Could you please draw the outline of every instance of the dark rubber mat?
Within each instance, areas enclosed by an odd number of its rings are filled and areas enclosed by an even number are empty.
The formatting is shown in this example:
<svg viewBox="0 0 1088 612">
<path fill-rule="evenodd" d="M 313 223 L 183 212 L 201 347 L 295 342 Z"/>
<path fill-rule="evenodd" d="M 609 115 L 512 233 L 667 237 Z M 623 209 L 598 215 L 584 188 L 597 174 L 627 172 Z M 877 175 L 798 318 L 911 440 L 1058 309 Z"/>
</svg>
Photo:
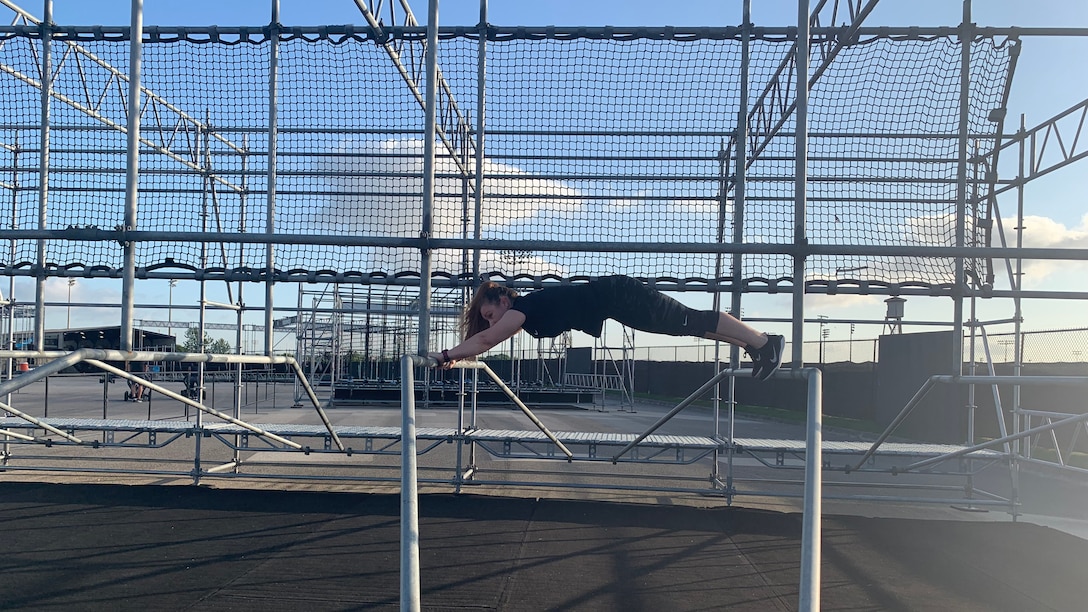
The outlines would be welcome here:
<svg viewBox="0 0 1088 612">
<path fill-rule="evenodd" d="M 71 485 L 0 483 L 0 529 L 5 553 L 0 558 L 0 610 L 208 610 L 299 611 L 397 609 L 399 605 L 399 497 L 386 495 L 217 489 L 176 486 Z M 429 494 L 420 500 L 422 602 L 424 610 L 793 610 L 798 606 L 801 516 L 741 508 L 698 509 L 689 507 Z M 1088 597 L 1088 542 L 1055 530 L 1024 523 L 937 521 L 831 516 L 824 519 L 821 603 L 824 610 L 1083 610 Z"/>
</svg>

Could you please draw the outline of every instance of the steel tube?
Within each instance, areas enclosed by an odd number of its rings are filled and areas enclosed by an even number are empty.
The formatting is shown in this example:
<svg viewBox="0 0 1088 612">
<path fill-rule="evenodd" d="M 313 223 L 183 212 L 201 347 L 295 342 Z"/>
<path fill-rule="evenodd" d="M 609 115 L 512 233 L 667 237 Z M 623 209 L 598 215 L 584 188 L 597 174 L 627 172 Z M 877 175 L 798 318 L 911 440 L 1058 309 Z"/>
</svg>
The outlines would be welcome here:
<svg viewBox="0 0 1088 612">
<path fill-rule="evenodd" d="M 487 365 L 482 362 L 478 362 L 482 367 L 478 369 L 481 369 L 487 373 L 492 380 L 518 407 L 560 450 L 569 460 L 573 458 L 573 454 L 520 399 Z"/>
<path fill-rule="evenodd" d="M 270 234 L 275 233 L 278 128 L 278 99 L 277 95 L 279 58 L 279 0 L 272 0 L 272 20 L 270 25 L 272 37 L 269 60 L 269 72 L 268 109 L 269 115 L 268 136 L 268 159 L 265 233 Z M 273 336 L 274 322 L 271 309 L 274 302 L 274 280 L 272 276 L 275 269 L 275 253 L 274 244 L 268 243 L 265 252 L 266 257 L 265 268 L 269 277 L 265 282 L 264 352 L 267 356 L 272 354 L 274 343 Z"/>
<path fill-rule="evenodd" d="M 38 229 L 45 229 L 48 225 L 48 218 L 51 120 L 50 113 L 53 74 L 51 48 L 52 0 L 44 0 L 44 20 L 38 25 L 42 38 L 41 71 L 41 87 L 40 128 L 41 149 L 39 153 L 38 218 Z M 34 331 L 35 349 L 44 350 L 43 342 L 46 312 L 44 307 L 46 255 L 46 240 L 39 239 L 36 246 L 36 265 L 43 274 L 36 274 L 35 287 L 35 308 Z"/>
<path fill-rule="evenodd" d="M 487 24 L 488 0 L 480 0 L 480 17 L 478 26 L 480 33 L 478 45 L 477 70 L 477 100 L 475 166 L 475 186 L 473 232 L 473 239 L 480 240 L 482 236 L 482 213 L 484 193 L 484 173 L 483 169 L 485 158 L 486 94 Z M 481 248 L 473 248 L 473 252 L 471 272 L 474 284 L 478 282 L 480 271 Z"/>
<path fill-rule="evenodd" d="M 612 462 L 617 463 L 620 458 L 688 406 L 715 386 L 718 382 L 727 377 L 746 372 L 751 372 L 751 370 L 740 370 L 724 369 L 719 372 L 667 413 L 661 417 L 646 430 L 613 456 Z"/>
<path fill-rule="evenodd" d="M 851 470 L 858 470 L 869 459 L 873 456 L 879 447 L 898 427 L 902 422 L 914 409 L 933 387 L 937 377 L 930 377 L 907 403 L 897 416 L 892 421 Z"/>
<path fill-rule="evenodd" d="M 128 380 L 137 382 L 172 399 L 189 405 L 204 413 L 210 414 L 230 423 L 246 429 L 260 436 L 265 437 L 298 450 L 304 450 L 303 445 L 272 433 L 227 414 L 203 405 L 203 403 L 196 401 L 118 368 L 94 359 L 85 359 L 84 362 L 95 366 L 107 372 L 112 373 Z"/>
<path fill-rule="evenodd" d="M 0 409 L 4 410 L 37 426 L 54 433 L 68 440 L 77 444 L 84 444 L 81 439 L 65 432 L 28 414 L 18 410 L 8 404 L 0 403 Z M 34 438 L 27 438 L 33 441 Z M 20 436 L 12 434 L 16 437 Z"/>
<path fill-rule="evenodd" d="M 401 395 L 402 399 L 401 442 L 401 493 L 400 516 L 401 525 L 400 534 L 400 610 L 418 612 L 421 608 L 419 561 L 418 502 L 417 476 L 414 373 L 413 369 L 419 358 L 411 355 L 404 355 L 401 360 Z"/>
<path fill-rule="evenodd" d="M 820 606 L 820 599 L 822 511 L 823 468 L 822 441 L 822 374 L 819 369 L 812 368 L 806 369 L 807 377 L 807 425 L 805 473 L 805 484 L 803 502 L 802 548 L 800 594 L 800 610 L 818 610 Z"/>
<path fill-rule="evenodd" d="M 517 37 L 523 39 L 557 38 L 570 39 L 576 36 L 599 38 L 606 36 L 627 39 L 639 35 L 658 40 L 676 37 L 706 37 L 740 39 L 742 32 L 739 26 L 658 27 L 638 26 L 524 26 L 492 26 L 491 30 L 499 38 Z M 981 26 L 976 28 L 979 36 L 996 37 L 1088 37 L 1088 27 L 1015 27 Z M 861 26 L 856 29 L 857 36 L 865 37 L 952 37 L 958 33 L 955 26 Z M 232 36 L 255 34 L 253 28 L 238 26 L 154 26 L 154 31 L 164 36 L 198 36 L 203 41 L 209 35 Z M 58 29 L 68 35 L 91 36 L 127 36 L 130 30 L 127 26 L 68 25 Z M 321 26 L 294 26 L 287 28 L 291 34 L 324 36 L 361 35 L 360 28 L 341 25 Z M 790 26 L 758 26 L 752 29 L 752 37 L 757 39 L 792 40 L 796 37 L 796 29 Z M 399 26 L 382 24 L 381 31 L 391 38 L 400 38 L 406 35 L 420 36 L 426 34 L 425 26 Z M 839 36 L 850 30 L 849 25 L 810 27 L 810 34 L 815 38 Z M 441 36 L 477 35 L 477 26 L 445 26 L 438 28 Z M 37 34 L 37 28 L 20 25 L 0 25 L 0 34 Z M 1 3 L 35 23 L 36 19 L 15 6 L 10 0 L 0 0 Z"/>
<path fill-rule="evenodd" d="M 420 237 L 430 238 L 433 231 L 433 217 L 435 190 L 435 152 L 438 69 L 437 65 L 439 4 L 439 0 L 430 0 L 428 6 L 427 40 L 425 60 L 426 79 L 425 92 L 425 121 L 423 175 L 422 219 Z M 432 263 L 431 250 L 428 245 L 420 249 L 420 263 L 419 328 L 417 338 L 417 349 L 421 354 L 428 349 L 430 336 L 431 276 Z"/>
<path fill-rule="evenodd" d="M 126 184 L 124 214 L 124 225 L 126 230 L 136 230 L 138 221 L 138 197 L 141 97 L 140 81 L 142 66 L 143 0 L 131 0 L 131 18 L 128 87 L 126 173 Z M 120 350 L 127 351 L 133 350 L 133 328 L 135 293 L 135 244 L 133 240 L 124 240 L 123 245 L 122 297 Z"/>
<path fill-rule="evenodd" d="M 994 247 L 936 247 L 901 245 L 869 245 L 766 243 L 718 243 L 613 241 L 605 242 L 538 240 L 484 240 L 449 238 L 397 238 L 391 237 L 319 234 L 243 234 L 223 232 L 183 232 L 107 230 L 91 228 L 43 230 L 13 230 L 5 233 L 12 239 L 27 240 L 40 238 L 99 242 L 140 241 L 252 244 L 294 244 L 446 249 L 481 248 L 496 250 L 574 251 L 652 253 L 693 253 L 710 254 L 723 253 L 828 255 L 919 256 L 939 258 L 962 257 L 988 258 L 1019 257 L 1026 259 L 1071 260 L 1088 260 L 1088 248 L 1050 248 L 1030 247 L 1021 249 Z"/>
<path fill-rule="evenodd" d="M 290 365 L 296 375 L 296 379 L 307 395 L 326 428 L 337 448 L 341 451 L 346 451 L 346 447 L 336 432 L 330 420 L 322 407 L 316 394 L 306 377 L 301 367 L 295 360 Z"/>
<path fill-rule="evenodd" d="M 14 431 L 0 429 L 0 436 L 9 437 L 26 441 L 30 441 L 32 442 L 37 441 L 34 437 L 19 433 L 13 432 Z"/>
<path fill-rule="evenodd" d="M 1084 414 L 1073 415 L 1046 425 L 1028 429 L 988 441 L 984 443 L 968 446 L 946 454 L 921 461 L 906 466 L 902 471 L 912 471 L 962 456 L 979 450 L 983 450 L 999 444 L 1004 444 L 1029 437 L 1039 433 L 1051 432 L 1066 425 L 1079 422 L 1088 422 L 1088 413 Z"/>
<path fill-rule="evenodd" d="M 795 162 L 794 243 L 799 246 L 808 243 L 806 228 L 807 192 L 808 117 L 810 32 L 809 0 L 798 0 L 796 58 Z M 807 458 L 802 537 L 801 578 L 799 588 L 799 611 L 816 612 L 820 609 L 820 523 L 821 467 L 820 457 L 818 453 Z M 799 370 L 803 367 L 804 311 L 806 261 L 804 253 L 794 253 L 793 258 L 793 285 L 792 361 L 794 369 Z M 809 383 L 808 428 L 807 447 L 819 451 L 820 421 L 819 389 L 815 394 L 816 405 L 813 405 L 812 378 Z"/>
</svg>

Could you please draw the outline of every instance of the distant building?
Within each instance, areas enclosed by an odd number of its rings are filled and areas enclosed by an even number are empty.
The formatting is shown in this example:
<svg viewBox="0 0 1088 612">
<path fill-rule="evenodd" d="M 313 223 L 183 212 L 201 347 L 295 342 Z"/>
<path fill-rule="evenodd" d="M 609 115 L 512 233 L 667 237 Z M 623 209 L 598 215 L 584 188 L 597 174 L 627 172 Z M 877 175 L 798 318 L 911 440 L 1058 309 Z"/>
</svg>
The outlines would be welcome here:
<svg viewBox="0 0 1088 612">
<path fill-rule="evenodd" d="M 76 329 L 46 330 L 43 340 L 43 351 L 72 351 L 83 348 L 120 350 L 121 326 L 102 328 L 98 327 Z M 133 351 L 175 352 L 177 344 L 175 336 L 135 328 L 133 332 Z M 15 348 L 22 350 L 33 350 L 35 344 L 32 332 L 17 332 L 14 337 Z"/>
</svg>

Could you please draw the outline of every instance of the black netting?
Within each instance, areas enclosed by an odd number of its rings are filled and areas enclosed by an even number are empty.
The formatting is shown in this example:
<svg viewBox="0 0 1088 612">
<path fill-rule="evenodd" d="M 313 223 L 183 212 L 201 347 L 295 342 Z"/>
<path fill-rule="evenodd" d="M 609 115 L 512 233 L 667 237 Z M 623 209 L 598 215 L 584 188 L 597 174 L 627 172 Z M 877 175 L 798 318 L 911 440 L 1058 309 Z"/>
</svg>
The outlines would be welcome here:
<svg viewBox="0 0 1088 612">
<path fill-rule="evenodd" d="M 732 276 L 731 257 L 677 252 L 667 244 L 731 242 L 734 231 L 735 164 L 741 44 L 733 37 L 532 39 L 507 35 L 488 42 L 481 238 L 570 242 L 564 251 L 485 249 L 480 271 L 508 275 L 589 276 L 620 272 L 643 277 L 709 279 Z M 273 231 L 298 243 L 275 245 L 275 269 L 298 272 L 397 274 L 419 270 L 419 250 L 404 247 L 315 244 L 305 236 L 356 242 L 420 237 L 424 166 L 422 90 L 411 91 L 385 48 L 363 36 L 306 36 L 288 33 L 280 43 Z M 845 47 L 811 90 L 807 234 L 814 244 L 953 246 L 956 220 L 960 45 L 950 38 L 895 40 L 884 36 Z M 143 47 L 143 99 L 138 229 L 157 232 L 264 233 L 269 223 L 269 69 L 272 45 L 264 35 L 215 42 L 157 35 Z M 123 226 L 125 203 L 128 42 L 121 39 L 70 35 L 53 43 L 56 73 L 51 111 L 47 228 Z M 433 238 L 473 238 L 476 188 L 477 39 L 465 33 L 442 38 L 440 62 L 446 88 L 439 94 L 442 136 L 436 144 Z M 32 33 L 16 34 L 0 46 L 1 164 L 1 212 L 19 229 L 38 227 L 41 94 L 37 85 L 41 43 Z M 770 138 L 779 101 L 770 98 L 753 117 L 743 231 L 745 243 L 792 243 L 794 202 L 793 116 Z M 1009 44 L 982 38 L 972 45 L 969 120 L 973 155 L 989 153 L 999 126 L 990 114 L 1001 107 L 1011 67 Z M 952 261 L 933 257 L 819 257 L 809 259 L 810 280 L 856 279 L 895 283 L 947 284 L 953 277 Z M 200 270 L 266 267 L 266 246 L 153 240 L 137 244 L 137 267 Z M 115 242 L 50 240 L 48 265 L 121 268 L 121 246 Z M 790 42 L 762 39 L 752 41 L 750 90 L 753 104 L 791 49 Z M 785 255 L 744 256 L 743 278 L 790 277 L 793 260 Z M 457 276 L 470 271 L 471 253 L 450 248 L 433 252 L 436 274 Z M 423 82 L 421 47 L 413 41 L 393 40 L 407 73 Z M 18 241 L 10 265 L 29 266 L 38 259 L 34 241 Z M 642 253 L 612 253 L 594 246 L 611 242 L 647 243 Z M 968 210 L 967 233 L 974 240 L 977 211 Z"/>
</svg>

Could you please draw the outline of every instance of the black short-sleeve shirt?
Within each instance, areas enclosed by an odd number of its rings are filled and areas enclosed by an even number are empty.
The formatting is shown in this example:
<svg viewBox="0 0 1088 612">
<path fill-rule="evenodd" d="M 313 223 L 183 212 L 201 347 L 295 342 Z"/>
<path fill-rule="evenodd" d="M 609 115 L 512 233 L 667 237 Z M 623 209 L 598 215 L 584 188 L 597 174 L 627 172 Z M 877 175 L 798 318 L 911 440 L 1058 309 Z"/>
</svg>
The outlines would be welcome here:
<svg viewBox="0 0 1088 612">
<path fill-rule="evenodd" d="M 551 287 L 516 297 L 510 308 L 525 314 L 525 320 L 521 328 L 536 338 L 554 337 L 572 329 L 576 329 L 599 338 L 606 317 L 595 287 L 591 284 Z"/>
</svg>

